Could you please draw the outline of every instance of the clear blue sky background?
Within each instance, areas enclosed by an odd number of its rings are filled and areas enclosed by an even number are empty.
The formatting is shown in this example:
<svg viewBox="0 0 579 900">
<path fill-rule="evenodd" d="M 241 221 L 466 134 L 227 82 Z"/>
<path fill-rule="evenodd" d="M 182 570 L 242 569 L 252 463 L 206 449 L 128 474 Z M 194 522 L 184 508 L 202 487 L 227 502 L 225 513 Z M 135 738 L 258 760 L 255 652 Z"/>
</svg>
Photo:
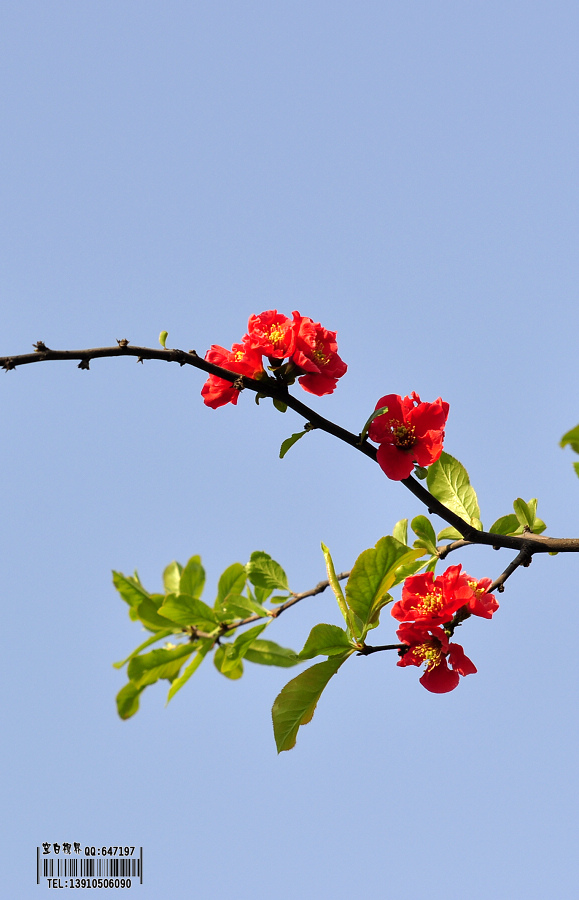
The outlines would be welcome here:
<svg viewBox="0 0 579 900">
<path fill-rule="evenodd" d="M 577 422 L 578 247 L 577 4 L 570 2 L 495 2 L 186 0 L 6 0 L 0 13 L 2 179 L 0 355 L 28 352 L 37 339 L 63 350 L 112 344 L 118 338 L 155 346 L 160 329 L 169 330 L 169 345 L 199 351 L 240 339 L 250 314 L 270 308 L 301 311 L 335 330 L 349 370 L 335 394 L 312 402 L 324 414 L 357 432 L 380 396 L 391 391 L 450 401 L 446 449 L 464 462 L 478 491 L 485 527 L 511 510 L 512 499 L 536 497 L 550 535 L 579 536 L 579 483 L 557 439 Z M 271 731 L 270 704 L 292 672 L 247 665 L 243 680 L 229 683 L 208 663 L 166 709 L 166 681 L 146 691 L 139 714 L 128 723 L 118 720 L 113 698 L 126 679 L 111 667 L 144 637 L 111 586 L 110 570 L 138 571 L 147 587 L 158 591 L 165 564 L 201 553 L 212 592 L 224 566 L 263 548 L 286 565 L 294 591 L 308 589 L 324 576 L 321 539 L 343 569 L 402 518 L 422 511 L 415 500 L 370 463 L 323 434 L 313 433 L 280 462 L 279 443 L 303 423 L 243 395 L 238 406 L 213 411 L 202 406 L 200 372 L 133 360 L 96 360 L 88 373 L 67 362 L 30 366 L 0 377 L 2 505 L 2 894 L 30 899 L 48 891 L 35 885 L 35 847 L 43 841 L 143 845 L 146 881 L 135 896 L 277 898 L 428 896 L 432 900 L 572 897 L 577 885 L 577 557 L 537 558 L 510 581 L 494 621 L 469 621 L 460 638 L 479 670 L 450 695 L 432 696 L 389 653 L 350 661 L 335 679 L 293 751 L 277 757 Z M 267 636 L 298 650 L 315 621 L 339 622 L 332 596 L 323 595 L 283 616 Z M 472 548 L 458 559 L 477 577 L 498 575 L 513 554 Z M 390 641 L 395 631 L 387 614 L 378 636 Z"/>
</svg>

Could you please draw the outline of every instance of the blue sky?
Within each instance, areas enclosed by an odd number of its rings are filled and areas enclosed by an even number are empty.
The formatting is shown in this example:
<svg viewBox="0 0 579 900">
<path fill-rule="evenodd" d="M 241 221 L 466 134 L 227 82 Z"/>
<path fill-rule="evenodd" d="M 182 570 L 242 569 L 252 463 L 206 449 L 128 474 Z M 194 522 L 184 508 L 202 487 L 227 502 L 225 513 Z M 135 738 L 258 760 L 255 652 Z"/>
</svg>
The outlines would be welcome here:
<svg viewBox="0 0 579 900">
<path fill-rule="evenodd" d="M 162 328 L 169 331 L 168 346 L 199 351 L 240 340 L 252 312 L 296 309 L 335 330 L 348 371 L 334 394 L 311 402 L 324 415 L 357 432 L 382 394 L 418 392 L 429 401 L 441 396 L 451 404 L 445 447 L 468 467 L 487 527 L 519 498 L 536 497 L 551 536 L 579 536 L 579 483 L 558 438 L 579 421 L 576 361 L 578 314 L 577 48 L 579 12 L 570 2 L 232 2 L 21 1 L 4 3 L 0 16 L 2 148 L 1 355 L 28 352 L 36 340 L 60 350 L 109 345 L 121 338 L 153 347 Z M 87 373 L 66 362 L 30 366 L 1 376 L 2 594 L 4 603 L 1 880 L 5 896 L 36 897 L 35 847 L 43 841 L 143 845 L 146 875 L 138 896 L 350 897 L 355 890 L 382 897 L 427 894 L 433 900 L 571 896 L 576 886 L 577 561 L 572 555 L 540 558 L 511 578 L 493 622 L 469 621 L 460 638 L 479 670 L 450 695 L 432 696 L 388 653 L 350 661 L 334 680 L 292 752 L 276 756 L 270 721 L 271 702 L 291 673 L 248 665 L 243 680 L 229 683 L 208 663 L 165 709 L 166 683 L 147 690 L 137 717 L 121 723 L 113 701 L 125 678 L 111 667 L 144 638 L 112 588 L 110 570 L 138 571 L 149 590 L 160 590 L 164 565 L 201 553 L 212 591 L 223 568 L 263 548 L 285 565 L 293 590 L 307 590 L 323 577 L 322 539 L 342 570 L 402 518 L 423 512 L 414 498 L 347 447 L 316 431 L 278 460 L 279 443 L 303 423 L 242 395 L 238 406 L 209 411 L 200 400 L 202 374 L 159 362 L 95 360 Z M 267 636 L 298 650 L 315 622 L 339 622 L 332 596 L 323 595 L 283 615 Z M 476 577 L 499 575 L 511 555 L 469 547 L 458 560 Z M 385 614 L 379 638 L 390 641 L 395 631 Z"/>
</svg>

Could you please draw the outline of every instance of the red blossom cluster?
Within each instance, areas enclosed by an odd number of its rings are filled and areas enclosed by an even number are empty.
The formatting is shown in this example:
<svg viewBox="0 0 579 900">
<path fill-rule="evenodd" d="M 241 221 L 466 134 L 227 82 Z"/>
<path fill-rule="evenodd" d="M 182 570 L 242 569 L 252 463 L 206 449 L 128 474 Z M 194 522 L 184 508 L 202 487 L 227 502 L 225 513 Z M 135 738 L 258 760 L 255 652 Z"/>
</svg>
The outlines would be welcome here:
<svg viewBox="0 0 579 900">
<path fill-rule="evenodd" d="M 257 315 L 252 315 L 249 319 L 247 333 L 243 336 L 241 344 L 234 344 L 231 351 L 214 344 L 207 353 L 205 359 L 238 374 L 259 380 L 268 378 L 263 366 L 262 357 L 267 357 L 270 369 L 286 384 L 292 384 L 297 379 L 306 391 L 319 396 L 333 392 L 340 377 L 345 374 L 347 367 L 337 353 L 336 332 L 327 331 L 322 325 L 294 310 L 292 320 L 275 310 L 269 310 Z M 230 382 L 211 374 L 201 390 L 205 404 L 213 408 L 217 408 L 230 402 L 236 405 L 240 390 Z"/>
<path fill-rule="evenodd" d="M 372 421 L 368 433 L 369 439 L 380 445 L 377 452 L 377 461 L 387 476 L 394 480 L 402 480 L 410 476 L 415 464 L 424 467 L 436 462 L 442 453 L 444 436 L 444 429 L 450 405 L 439 397 L 434 403 L 422 402 L 414 391 L 410 397 L 391 394 L 381 397 L 374 410 L 387 409 Z"/>
<path fill-rule="evenodd" d="M 487 593 L 492 581 L 487 578 L 476 580 L 462 571 L 461 564 L 448 568 L 442 575 L 435 578 L 432 571 L 406 578 L 402 591 L 402 599 L 392 607 L 392 616 L 402 623 L 397 632 L 398 639 L 408 648 L 400 651 L 399 666 L 420 666 L 425 662 L 425 670 L 419 681 L 429 691 L 437 693 L 449 692 L 458 686 L 460 676 L 476 673 L 476 667 L 464 653 L 462 646 L 449 642 L 449 636 L 444 627 L 463 606 L 472 615 L 490 618 L 499 607 L 494 595 Z"/>
</svg>

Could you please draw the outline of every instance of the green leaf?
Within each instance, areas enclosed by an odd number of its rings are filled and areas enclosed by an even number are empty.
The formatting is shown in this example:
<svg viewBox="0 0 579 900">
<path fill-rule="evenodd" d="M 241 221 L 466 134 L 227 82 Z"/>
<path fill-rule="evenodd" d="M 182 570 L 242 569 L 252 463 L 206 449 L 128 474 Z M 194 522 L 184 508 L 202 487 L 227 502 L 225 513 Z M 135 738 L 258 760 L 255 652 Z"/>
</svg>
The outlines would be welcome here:
<svg viewBox="0 0 579 900">
<path fill-rule="evenodd" d="M 244 658 L 250 662 L 263 665 L 272 665 L 280 667 L 291 667 L 297 664 L 299 661 L 298 655 L 293 650 L 283 647 L 272 641 L 256 639 L 246 651 Z"/>
<path fill-rule="evenodd" d="M 273 560 L 268 554 L 263 551 L 256 551 L 251 554 L 250 560 L 246 567 L 247 574 L 251 583 L 256 587 L 271 591 L 276 589 L 289 591 L 288 583 L 286 574 L 281 565 Z"/>
<path fill-rule="evenodd" d="M 164 588 L 166 593 L 179 593 L 179 588 L 180 580 L 183 568 L 178 562 L 174 561 L 164 569 L 163 576 Z"/>
<path fill-rule="evenodd" d="M 573 465 L 576 473 L 579 477 L 579 463 L 574 463 Z"/>
<path fill-rule="evenodd" d="M 579 425 L 577 425 L 563 436 L 560 442 L 560 445 L 562 448 L 569 444 L 573 450 L 577 453 L 579 453 Z M 576 466 L 578 464 L 573 464 Z"/>
<path fill-rule="evenodd" d="M 272 398 L 273 404 L 276 409 L 282 413 L 285 413 L 287 410 L 287 404 L 275 398 Z"/>
<path fill-rule="evenodd" d="M 289 750 L 294 746 L 299 728 L 311 721 L 321 694 L 329 681 L 350 654 L 335 656 L 304 671 L 286 685 L 277 697 L 272 708 L 274 735 L 278 752 Z"/>
<path fill-rule="evenodd" d="M 143 599 L 149 597 L 148 592 L 143 588 L 138 579 L 131 576 L 125 576 L 121 573 L 113 571 L 113 583 L 116 589 L 127 604 L 132 607 L 136 607 Z"/>
<path fill-rule="evenodd" d="M 164 349 L 166 348 L 166 341 L 168 336 L 168 332 L 164 330 L 160 332 L 159 337 L 159 342 Z"/>
<path fill-rule="evenodd" d="M 427 485 L 430 492 L 450 510 L 481 531 L 480 511 L 475 491 L 471 485 L 467 471 L 461 463 L 453 457 L 443 451 L 439 460 L 428 468 Z"/>
<path fill-rule="evenodd" d="M 419 515 L 414 518 L 411 523 L 411 528 L 417 536 L 417 540 L 413 543 L 415 548 L 423 548 L 431 555 L 436 555 L 436 537 L 434 529 L 429 519 L 423 515 Z"/>
<path fill-rule="evenodd" d="M 520 525 L 524 526 L 526 525 L 530 528 L 532 527 L 534 520 L 534 516 L 524 500 L 517 498 L 513 503 L 513 507 L 517 518 Z"/>
<path fill-rule="evenodd" d="M 213 659 L 214 665 L 220 673 L 231 680 L 237 680 L 242 677 L 244 670 L 243 662 L 240 658 L 234 666 L 227 665 L 228 661 L 226 656 L 227 648 L 232 645 L 225 643 L 218 647 L 214 654 Z M 226 667 L 224 669 L 224 663 Z"/>
<path fill-rule="evenodd" d="M 118 693 L 116 699 L 118 715 L 124 720 L 128 719 L 138 711 L 139 707 L 139 697 L 145 686 L 139 688 L 130 680 Z"/>
<path fill-rule="evenodd" d="M 168 693 L 167 700 L 167 705 L 177 691 L 187 682 L 197 669 L 213 645 L 213 641 L 209 640 L 203 640 L 199 642 L 197 652 L 192 660 L 179 677 L 175 678 Z"/>
<path fill-rule="evenodd" d="M 458 540 L 462 540 L 463 537 L 458 530 L 454 528 L 449 526 L 441 530 L 438 534 L 437 539 L 440 541 L 445 540 L 449 540 L 453 541 Z"/>
<path fill-rule="evenodd" d="M 403 544 L 408 545 L 408 518 L 397 521 L 393 529 L 393 537 L 398 541 Z"/>
<path fill-rule="evenodd" d="M 412 549 L 389 536 L 380 539 L 374 548 L 366 549 L 356 560 L 346 586 L 346 602 L 363 624 L 362 638 L 369 627 L 377 625 L 379 611 L 391 599 L 387 592 L 395 582 L 397 570 L 402 566 L 408 564 L 424 554 L 423 549 Z"/>
<path fill-rule="evenodd" d="M 357 625 L 353 613 L 349 608 L 336 575 L 334 564 L 329 549 L 322 541 L 321 546 L 324 555 L 329 582 L 338 604 L 339 608 L 352 635 L 357 635 L 361 630 Z"/>
<path fill-rule="evenodd" d="M 195 626 L 203 631 L 210 632 L 214 630 L 219 623 L 214 611 L 202 601 L 184 593 L 166 595 L 163 604 L 158 608 L 159 615 L 181 626 Z"/>
<path fill-rule="evenodd" d="M 189 595 L 196 599 L 201 596 L 205 582 L 205 573 L 199 556 L 193 556 L 188 562 L 181 574 L 179 586 L 179 593 Z"/>
<path fill-rule="evenodd" d="M 170 648 L 156 649 L 147 654 L 136 656 L 129 663 L 127 673 L 130 680 L 139 688 L 154 683 L 160 679 L 174 680 L 178 673 L 185 659 L 196 650 L 195 644 L 189 643 Z"/>
<path fill-rule="evenodd" d="M 256 614 L 260 616 L 265 616 L 269 615 L 269 611 L 265 608 L 250 598 L 243 595 L 230 595 L 224 603 L 221 608 L 216 610 L 221 620 L 227 622 L 237 619 L 244 619 L 251 615 Z"/>
<path fill-rule="evenodd" d="M 298 433 L 294 433 L 288 439 L 284 440 L 280 448 L 279 457 L 282 460 L 286 454 L 293 445 L 308 432 L 305 430 Z"/>
<path fill-rule="evenodd" d="M 158 632 L 150 637 L 140 645 L 125 659 L 119 662 L 113 663 L 113 667 L 117 669 L 121 668 L 135 656 L 139 654 L 144 649 L 154 643 L 173 634 L 173 629 L 164 629 L 166 631 Z"/>
<path fill-rule="evenodd" d="M 408 577 L 417 573 L 422 569 L 428 569 L 429 559 L 419 559 L 421 558 L 401 566 L 396 571 L 396 575 L 395 580 L 391 587 L 393 587 L 403 582 Z M 381 608 L 393 599 L 388 593 L 385 602 L 381 604 Z M 438 557 L 432 557 L 431 560 L 434 559 L 436 564 Z"/>
<path fill-rule="evenodd" d="M 427 479 L 428 469 L 418 465 L 416 465 L 414 469 L 414 474 L 418 479 L 423 480 Z"/>
<path fill-rule="evenodd" d="M 489 533 L 501 535 L 511 535 L 520 530 L 519 521 L 516 515 L 512 514 L 500 517 L 490 528 Z"/>
<path fill-rule="evenodd" d="M 269 623 L 265 623 L 247 630 L 239 635 L 233 643 L 225 644 L 226 650 L 221 670 L 223 672 L 233 669 L 237 664 L 239 660 L 243 658 L 253 642 L 261 633 L 266 628 Z"/>
<path fill-rule="evenodd" d="M 225 570 L 220 577 L 218 585 L 218 591 L 215 606 L 215 608 L 221 607 L 230 595 L 240 595 L 244 591 L 247 576 L 245 567 L 240 563 L 234 563 Z"/>
<path fill-rule="evenodd" d="M 388 407 L 386 406 L 380 408 L 376 410 L 370 415 L 365 424 L 360 435 L 360 439 L 359 443 L 362 444 L 368 432 L 370 426 L 373 421 L 378 417 L 388 411 Z"/>
<path fill-rule="evenodd" d="M 141 601 L 138 606 L 133 608 L 137 617 L 147 629 L 156 632 L 160 632 L 165 631 L 168 627 L 166 619 L 161 617 L 158 613 L 159 608 L 164 600 L 164 595 L 158 594 L 148 596 Z"/>
<path fill-rule="evenodd" d="M 302 650 L 299 655 L 300 660 L 310 659 L 320 655 L 332 656 L 337 655 L 342 655 L 350 650 L 357 649 L 352 644 L 346 632 L 341 628 L 334 625 L 321 623 L 313 627 L 307 640 Z"/>
</svg>

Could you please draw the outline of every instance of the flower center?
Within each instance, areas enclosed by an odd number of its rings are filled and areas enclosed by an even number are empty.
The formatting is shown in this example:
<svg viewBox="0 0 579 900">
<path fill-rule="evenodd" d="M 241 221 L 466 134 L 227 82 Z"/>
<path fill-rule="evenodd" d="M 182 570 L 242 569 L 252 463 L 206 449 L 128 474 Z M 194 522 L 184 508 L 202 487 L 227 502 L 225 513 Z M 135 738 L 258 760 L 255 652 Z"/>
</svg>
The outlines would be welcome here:
<svg viewBox="0 0 579 900">
<path fill-rule="evenodd" d="M 394 444 L 401 450 L 407 450 L 412 448 L 416 442 L 414 426 L 409 425 L 393 420 L 390 424 L 391 429 L 394 440 Z"/>
<path fill-rule="evenodd" d="M 431 615 L 440 611 L 444 606 L 442 594 L 442 590 L 439 588 L 434 588 L 433 591 L 420 598 L 416 608 L 420 612 L 427 615 Z"/>
<path fill-rule="evenodd" d="M 273 347 L 276 347 L 284 342 L 284 333 L 282 329 L 278 326 L 273 325 L 269 330 L 268 336 L 271 343 Z"/>
<path fill-rule="evenodd" d="M 329 360 L 329 356 L 325 352 L 324 347 L 321 341 L 316 342 L 316 347 L 313 354 L 316 360 L 320 365 L 324 366 L 328 364 Z"/>
<path fill-rule="evenodd" d="M 426 668 L 425 671 L 429 671 L 437 666 L 441 663 L 443 656 L 440 645 L 436 641 L 431 641 L 416 646 L 414 649 L 414 653 L 418 655 L 426 664 Z"/>
</svg>

